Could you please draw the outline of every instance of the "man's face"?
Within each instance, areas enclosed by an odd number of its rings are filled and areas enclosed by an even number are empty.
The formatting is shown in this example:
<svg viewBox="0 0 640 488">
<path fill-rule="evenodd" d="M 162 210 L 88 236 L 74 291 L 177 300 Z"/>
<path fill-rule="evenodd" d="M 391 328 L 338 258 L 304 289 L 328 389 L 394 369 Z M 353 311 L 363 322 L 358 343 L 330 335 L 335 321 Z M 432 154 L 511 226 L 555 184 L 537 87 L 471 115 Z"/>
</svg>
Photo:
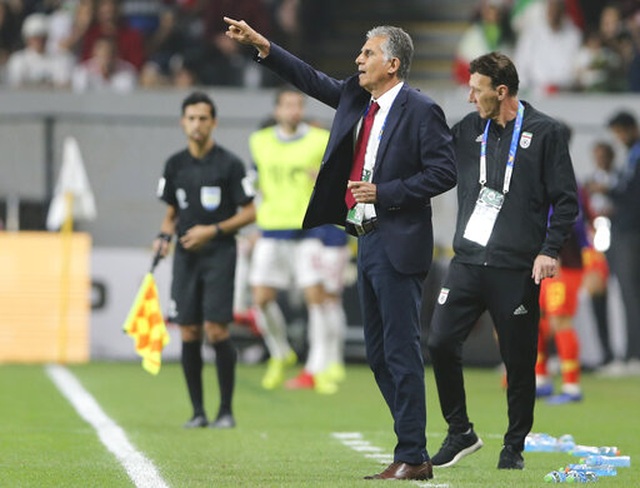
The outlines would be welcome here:
<svg viewBox="0 0 640 488">
<path fill-rule="evenodd" d="M 500 109 L 500 103 L 498 99 L 498 92 L 492 86 L 490 77 L 477 73 L 473 73 L 470 78 L 469 85 L 470 89 L 468 102 L 475 104 L 477 111 L 481 118 L 486 119 L 492 119 L 498 116 Z"/>
<path fill-rule="evenodd" d="M 304 98 L 301 93 L 293 92 L 283 92 L 280 96 L 277 104 L 275 108 L 275 118 L 278 123 L 295 129 L 302 120 L 304 113 Z"/>
<path fill-rule="evenodd" d="M 212 131 L 216 125 L 216 120 L 211 115 L 211 109 L 209 105 L 205 103 L 199 103 L 186 106 L 181 120 L 181 124 L 185 133 L 190 141 L 199 144 L 205 144 L 209 139 Z"/>
<path fill-rule="evenodd" d="M 373 93 L 384 85 L 393 77 L 392 64 L 391 60 L 385 59 L 382 49 L 382 44 L 387 41 L 386 37 L 377 36 L 369 39 L 365 43 L 355 61 L 357 65 L 359 73 L 359 85 L 371 93 Z"/>
</svg>

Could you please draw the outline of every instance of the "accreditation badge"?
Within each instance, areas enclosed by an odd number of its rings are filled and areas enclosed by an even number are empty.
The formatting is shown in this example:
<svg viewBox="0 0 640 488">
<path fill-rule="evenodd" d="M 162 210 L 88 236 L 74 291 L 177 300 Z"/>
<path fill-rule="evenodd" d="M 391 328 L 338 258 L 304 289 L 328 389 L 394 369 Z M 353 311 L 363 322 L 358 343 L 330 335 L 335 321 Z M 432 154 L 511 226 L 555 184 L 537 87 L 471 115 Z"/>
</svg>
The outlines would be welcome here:
<svg viewBox="0 0 640 488">
<path fill-rule="evenodd" d="M 200 196 L 201 204 L 204 209 L 208 211 L 212 211 L 216 210 L 219 206 L 221 202 L 221 187 L 206 187 L 201 187 Z"/>
<path fill-rule="evenodd" d="M 504 194 L 496 190 L 486 187 L 481 188 L 475 207 L 465 229 L 464 238 L 481 245 L 485 247 L 491 235 L 497 218 L 504 201 Z"/>
<path fill-rule="evenodd" d="M 346 219 L 347 222 L 354 225 L 362 225 L 364 218 L 364 204 L 356 204 L 353 208 L 349 209 Z"/>
</svg>

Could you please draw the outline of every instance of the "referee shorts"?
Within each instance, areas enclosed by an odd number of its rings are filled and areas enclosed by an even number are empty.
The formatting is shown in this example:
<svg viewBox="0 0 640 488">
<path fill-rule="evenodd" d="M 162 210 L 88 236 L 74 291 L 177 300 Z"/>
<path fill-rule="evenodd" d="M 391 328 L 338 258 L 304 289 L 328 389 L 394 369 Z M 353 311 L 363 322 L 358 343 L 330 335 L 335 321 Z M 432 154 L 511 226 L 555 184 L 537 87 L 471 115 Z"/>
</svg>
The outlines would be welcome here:
<svg viewBox="0 0 640 488">
<path fill-rule="evenodd" d="M 172 303 L 171 320 L 180 325 L 199 325 L 206 321 L 224 324 L 231 322 L 233 318 L 234 279 L 236 263 L 236 248 L 235 241 L 228 242 L 220 241 L 212 251 L 206 253 L 188 252 L 178 246 L 174 254 L 173 275 L 171 290 Z"/>
</svg>

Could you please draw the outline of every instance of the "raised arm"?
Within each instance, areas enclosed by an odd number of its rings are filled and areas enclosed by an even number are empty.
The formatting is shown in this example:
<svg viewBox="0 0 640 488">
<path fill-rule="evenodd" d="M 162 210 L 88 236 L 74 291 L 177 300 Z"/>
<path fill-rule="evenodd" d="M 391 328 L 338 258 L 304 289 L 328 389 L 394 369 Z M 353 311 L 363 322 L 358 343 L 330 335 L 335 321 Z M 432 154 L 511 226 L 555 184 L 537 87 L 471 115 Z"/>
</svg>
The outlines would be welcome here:
<svg viewBox="0 0 640 488">
<path fill-rule="evenodd" d="M 271 46 L 270 41 L 252 28 L 243 20 L 239 21 L 228 17 L 224 17 L 224 21 L 229 25 L 226 35 L 230 38 L 242 44 L 253 46 L 258 52 L 261 58 L 265 58 L 269 55 Z"/>
</svg>

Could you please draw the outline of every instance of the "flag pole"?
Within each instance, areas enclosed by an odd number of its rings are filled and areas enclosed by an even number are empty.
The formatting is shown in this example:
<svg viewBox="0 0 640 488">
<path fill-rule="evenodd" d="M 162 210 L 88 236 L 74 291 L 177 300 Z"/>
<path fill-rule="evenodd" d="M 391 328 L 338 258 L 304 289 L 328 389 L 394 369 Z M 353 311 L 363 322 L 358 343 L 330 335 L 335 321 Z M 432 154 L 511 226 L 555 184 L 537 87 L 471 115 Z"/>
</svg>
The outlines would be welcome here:
<svg viewBox="0 0 640 488">
<path fill-rule="evenodd" d="M 63 250 L 62 254 L 59 315 L 58 342 L 58 362 L 65 365 L 67 360 L 68 326 L 69 296 L 70 290 L 70 277 L 71 251 L 73 232 L 73 205 L 74 199 L 72 191 L 67 191 L 64 195 L 65 210 L 63 224 L 61 228 L 61 235 Z"/>
</svg>

